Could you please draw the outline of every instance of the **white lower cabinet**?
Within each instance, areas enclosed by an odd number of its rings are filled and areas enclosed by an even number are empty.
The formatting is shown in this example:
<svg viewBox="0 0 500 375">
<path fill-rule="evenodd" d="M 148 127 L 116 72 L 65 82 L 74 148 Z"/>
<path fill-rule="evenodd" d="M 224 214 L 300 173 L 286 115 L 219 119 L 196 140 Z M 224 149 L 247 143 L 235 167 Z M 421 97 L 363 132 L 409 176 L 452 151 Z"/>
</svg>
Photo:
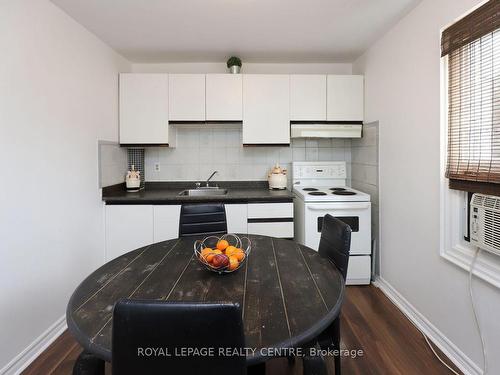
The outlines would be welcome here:
<svg viewBox="0 0 500 375">
<path fill-rule="evenodd" d="M 248 233 L 253 234 L 264 235 L 282 238 L 294 238 L 293 207 L 293 202 L 289 203 L 252 203 L 248 204 Z"/>
<path fill-rule="evenodd" d="M 179 223 L 180 217 L 181 205 L 154 205 L 153 208 L 154 232 L 154 243 L 159 242 L 177 238 L 179 237 Z"/>
<path fill-rule="evenodd" d="M 177 238 L 179 234 L 179 225 L 181 205 L 105 205 L 105 229 L 106 261 L 111 260 L 128 252 L 150 244 Z M 243 204 L 225 204 L 227 227 L 228 233 L 235 233 L 265 235 L 283 238 L 293 238 L 294 234 L 293 215 L 293 203 L 245 203 Z"/>
<path fill-rule="evenodd" d="M 294 234 L 294 222 L 248 222 L 248 233 L 253 234 L 269 236 L 281 238 L 293 238 Z"/>
<path fill-rule="evenodd" d="M 238 233 L 247 234 L 248 232 L 247 224 L 248 216 L 248 204 L 225 204 L 226 217 L 227 225 L 227 229 L 228 233 Z"/>
<path fill-rule="evenodd" d="M 107 261 L 111 260 L 130 251 L 150 244 L 154 242 L 153 229 L 153 205 L 107 205 L 105 213 L 105 234 L 106 252 L 105 257 Z"/>
</svg>

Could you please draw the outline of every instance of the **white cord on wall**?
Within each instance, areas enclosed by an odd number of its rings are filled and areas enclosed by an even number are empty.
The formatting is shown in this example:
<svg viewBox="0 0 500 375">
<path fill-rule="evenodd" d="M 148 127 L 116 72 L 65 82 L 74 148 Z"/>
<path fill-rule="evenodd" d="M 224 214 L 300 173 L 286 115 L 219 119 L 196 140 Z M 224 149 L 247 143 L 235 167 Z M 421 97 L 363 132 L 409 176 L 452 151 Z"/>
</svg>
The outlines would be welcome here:
<svg viewBox="0 0 500 375">
<path fill-rule="evenodd" d="M 470 267 L 469 274 L 469 292 L 471 300 L 472 309 L 477 329 L 481 340 L 483 359 L 483 375 L 487 375 L 487 360 L 486 347 L 483 335 L 481 329 L 478 316 L 477 314 L 475 301 L 473 293 L 472 283 L 473 275 L 473 270 L 481 249 L 477 247 Z"/>
</svg>

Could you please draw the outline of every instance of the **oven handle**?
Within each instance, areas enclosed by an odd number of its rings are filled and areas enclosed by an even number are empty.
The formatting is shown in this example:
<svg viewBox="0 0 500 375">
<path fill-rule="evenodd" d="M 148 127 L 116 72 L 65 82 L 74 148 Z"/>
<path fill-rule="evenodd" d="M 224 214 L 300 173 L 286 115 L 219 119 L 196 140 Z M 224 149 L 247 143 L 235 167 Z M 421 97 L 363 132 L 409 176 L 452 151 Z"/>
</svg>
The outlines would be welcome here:
<svg viewBox="0 0 500 375">
<path fill-rule="evenodd" d="M 364 210 L 370 208 L 371 204 L 370 202 L 354 202 L 350 203 L 337 203 L 331 204 L 311 205 L 307 205 L 307 209 L 314 211 L 338 210 Z"/>
</svg>

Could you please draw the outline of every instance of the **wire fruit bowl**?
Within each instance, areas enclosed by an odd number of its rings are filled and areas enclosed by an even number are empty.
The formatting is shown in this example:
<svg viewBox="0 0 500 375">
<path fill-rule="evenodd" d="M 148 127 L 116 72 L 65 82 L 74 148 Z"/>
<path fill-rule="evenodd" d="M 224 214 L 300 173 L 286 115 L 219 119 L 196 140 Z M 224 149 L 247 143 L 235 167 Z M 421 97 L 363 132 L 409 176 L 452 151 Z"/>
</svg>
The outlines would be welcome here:
<svg viewBox="0 0 500 375">
<path fill-rule="evenodd" d="M 247 237 L 240 237 L 235 234 L 224 234 L 222 237 L 212 236 L 207 237 L 202 240 L 196 240 L 194 243 L 194 253 L 196 258 L 209 270 L 220 274 L 231 273 L 239 269 L 245 262 L 251 251 L 251 240 Z"/>
</svg>

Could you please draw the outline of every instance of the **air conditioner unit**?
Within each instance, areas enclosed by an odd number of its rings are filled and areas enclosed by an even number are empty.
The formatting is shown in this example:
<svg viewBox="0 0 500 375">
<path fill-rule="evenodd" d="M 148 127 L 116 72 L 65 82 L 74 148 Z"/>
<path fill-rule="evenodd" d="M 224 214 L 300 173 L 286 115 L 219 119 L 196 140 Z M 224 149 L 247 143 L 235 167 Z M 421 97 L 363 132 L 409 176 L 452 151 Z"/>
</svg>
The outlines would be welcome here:
<svg viewBox="0 0 500 375">
<path fill-rule="evenodd" d="M 500 197 L 476 193 L 471 197 L 470 214 L 470 239 L 471 243 L 485 250 L 497 255 L 500 255 Z"/>
</svg>

